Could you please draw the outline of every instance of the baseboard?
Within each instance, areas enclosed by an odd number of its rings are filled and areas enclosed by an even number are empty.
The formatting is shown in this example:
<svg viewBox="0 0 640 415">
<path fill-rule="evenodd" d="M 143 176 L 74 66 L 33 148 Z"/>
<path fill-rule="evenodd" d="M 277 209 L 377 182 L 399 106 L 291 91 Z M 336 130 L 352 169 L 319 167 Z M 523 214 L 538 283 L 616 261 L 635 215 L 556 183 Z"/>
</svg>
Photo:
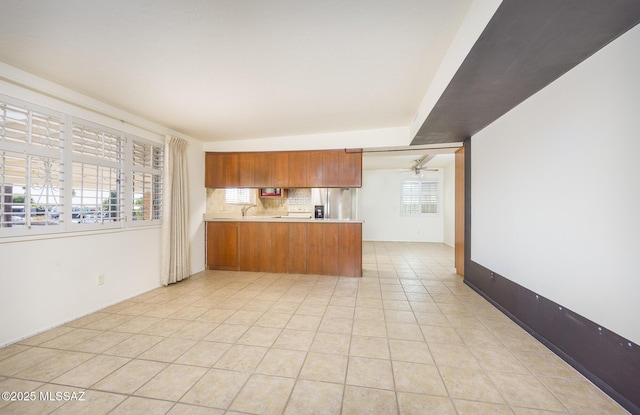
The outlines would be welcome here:
<svg viewBox="0 0 640 415">
<path fill-rule="evenodd" d="M 470 267 L 466 268 L 464 282 L 494 305 L 510 318 L 630 412 L 635 415 L 640 415 L 640 350 L 640 346 L 564 307 L 470 260 Z"/>
</svg>

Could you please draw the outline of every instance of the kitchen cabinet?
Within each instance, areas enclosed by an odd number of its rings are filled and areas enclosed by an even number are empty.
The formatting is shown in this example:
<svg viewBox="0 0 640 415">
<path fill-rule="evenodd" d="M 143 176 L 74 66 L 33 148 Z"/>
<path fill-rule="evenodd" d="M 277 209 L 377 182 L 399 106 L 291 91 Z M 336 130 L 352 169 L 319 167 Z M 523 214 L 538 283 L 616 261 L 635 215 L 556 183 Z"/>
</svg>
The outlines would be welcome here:
<svg viewBox="0 0 640 415">
<path fill-rule="evenodd" d="M 254 160 L 253 181 L 252 185 L 247 187 L 273 187 L 272 172 L 271 168 L 273 163 L 273 153 L 253 153 Z"/>
<path fill-rule="evenodd" d="M 207 265 L 209 269 L 227 270 L 238 270 L 240 265 L 238 259 L 238 235 L 239 227 L 237 222 L 207 222 L 206 231 L 207 261 Z"/>
<path fill-rule="evenodd" d="M 340 225 L 334 223 L 322 224 L 322 237 L 323 257 L 321 274 L 328 275 L 340 275 L 340 263 L 339 252 L 345 248 L 339 238 Z"/>
<path fill-rule="evenodd" d="M 280 222 L 246 221 L 240 222 L 212 221 L 207 223 L 207 268 L 211 269 L 303 274 L 350 276 L 358 277 L 362 276 L 362 250 L 361 223 L 311 222 Z"/>
<path fill-rule="evenodd" d="M 271 223 L 263 222 L 244 222 L 240 224 L 239 249 L 239 256 L 240 270 L 245 271 L 253 271 L 270 272 L 271 244 L 270 231 Z"/>
<path fill-rule="evenodd" d="M 309 224 L 305 223 L 289 223 L 288 260 L 287 272 L 294 274 L 307 274 L 307 245 Z"/>
<path fill-rule="evenodd" d="M 346 149 L 341 155 L 338 168 L 340 173 L 339 174 L 338 187 L 345 188 L 358 188 L 362 186 L 362 149 Z"/>
<path fill-rule="evenodd" d="M 206 163 L 205 186 L 214 188 L 235 187 L 256 188 L 261 187 L 300 188 L 327 187 L 361 187 L 362 165 L 362 150 L 319 150 L 313 151 L 266 152 L 217 153 L 206 153 Z"/>
<path fill-rule="evenodd" d="M 362 154 L 361 150 L 348 150 L 332 150 L 323 152 L 322 171 L 323 169 L 322 183 L 322 187 L 331 187 L 350 188 L 362 186 Z"/>
<path fill-rule="evenodd" d="M 307 182 L 305 187 L 326 187 L 324 185 L 323 176 L 324 172 L 323 167 L 323 155 L 324 151 L 309 151 L 307 154 L 307 159 L 306 172 Z"/>
<path fill-rule="evenodd" d="M 290 224 L 284 223 L 270 223 L 270 263 L 268 268 L 269 272 L 280 273 L 288 273 L 290 240 Z"/>
<path fill-rule="evenodd" d="M 351 224 L 339 224 L 339 237 L 341 248 L 338 252 L 338 260 L 339 266 L 338 275 L 361 276 L 362 274 L 362 226 L 351 226 Z"/>
<path fill-rule="evenodd" d="M 320 223 L 306 223 L 307 233 L 305 258 L 307 266 L 307 274 L 323 274 L 323 262 L 325 258 L 324 253 L 325 253 L 323 243 L 323 228 L 324 224 Z"/>
<path fill-rule="evenodd" d="M 228 186 L 231 187 L 249 188 L 254 186 L 254 178 L 255 160 L 254 153 L 237 153 L 239 170 L 238 177 L 238 183 L 234 186 Z"/>
<path fill-rule="evenodd" d="M 263 153 L 249 152 L 245 153 L 238 153 L 239 175 L 239 181 L 236 187 L 245 187 L 249 188 L 262 187 L 289 187 L 288 162 L 288 152 L 263 152 Z"/>
<path fill-rule="evenodd" d="M 332 150 L 322 152 L 322 172 L 321 187 L 339 187 L 341 168 L 340 170 L 340 165 L 343 160 L 344 150 Z"/>
<path fill-rule="evenodd" d="M 288 163 L 289 187 L 296 188 L 323 187 L 323 155 L 324 151 L 295 151 L 288 153 Z"/>
<path fill-rule="evenodd" d="M 205 187 L 212 188 L 237 187 L 239 176 L 238 155 L 235 153 L 211 153 L 209 152 L 205 154 Z"/>
<path fill-rule="evenodd" d="M 307 169 L 309 152 L 304 152 L 287 152 L 288 168 L 288 179 L 289 187 L 294 188 L 302 188 L 307 187 L 308 183 L 307 177 L 308 175 Z"/>
<path fill-rule="evenodd" d="M 271 182 L 270 187 L 285 188 L 296 187 L 291 185 L 290 186 L 289 165 L 289 152 L 276 152 L 271 154 Z"/>
</svg>

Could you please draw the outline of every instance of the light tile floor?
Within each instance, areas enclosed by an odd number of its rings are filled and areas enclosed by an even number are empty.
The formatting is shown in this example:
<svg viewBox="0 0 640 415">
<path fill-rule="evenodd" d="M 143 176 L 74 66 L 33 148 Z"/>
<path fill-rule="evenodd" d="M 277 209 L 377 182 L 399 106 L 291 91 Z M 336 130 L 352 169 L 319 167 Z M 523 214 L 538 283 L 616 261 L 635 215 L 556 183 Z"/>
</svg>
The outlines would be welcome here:
<svg viewBox="0 0 640 415">
<path fill-rule="evenodd" d="M 312 414 L 625 414 L 624 410 L 464 284 L 453 272 L 453 250 L 443 244 L 365 242 L 363 249 L 364 275 L 362 279 L 278 274 L 206 271 L 172 286 L 160 288 L 4 348 L 0 349 L 0 391 L 35 392 L 35 402 L 0 402 L 1 414 L 146 414 L 285 414 L 289 415 Z M 84 401 L 56 399 L 55 393 L 84 393 Z"/>
</svg>

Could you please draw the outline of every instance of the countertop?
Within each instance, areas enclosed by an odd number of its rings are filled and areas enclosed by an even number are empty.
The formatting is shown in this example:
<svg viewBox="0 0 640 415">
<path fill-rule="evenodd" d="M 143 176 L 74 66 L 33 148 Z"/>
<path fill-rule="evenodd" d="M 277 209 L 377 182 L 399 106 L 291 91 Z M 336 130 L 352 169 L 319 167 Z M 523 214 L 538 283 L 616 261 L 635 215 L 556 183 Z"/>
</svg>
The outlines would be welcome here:
<svg viewBox="0 0 640 415">
<path fill-rule="evenodd" d="M 327 218 L 323 219 L 307 218 L 298 218 L 283 216 L 259 215 L 250 215 L 242 217 L 240 216 L 225 216 L 213 214 L 204 214 L 203 219 L 206 222 L 267 222 L 314 223 L 352 223 L 356 224 L 365 222 L 361 220 L 345 219 L 335 219 Z"/>
</svg>

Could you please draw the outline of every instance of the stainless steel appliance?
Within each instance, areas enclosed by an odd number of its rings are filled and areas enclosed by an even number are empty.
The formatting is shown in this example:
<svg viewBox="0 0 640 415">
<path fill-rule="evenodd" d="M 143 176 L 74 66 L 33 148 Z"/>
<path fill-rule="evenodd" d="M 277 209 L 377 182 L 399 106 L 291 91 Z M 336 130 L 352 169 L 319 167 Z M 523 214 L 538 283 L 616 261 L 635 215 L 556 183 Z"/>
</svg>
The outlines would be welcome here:
<svg viewBox="0 0 640 415">
<path fill-rule="evenodd" d="M 353 214 L 355 211 L 353 207 L 355 200 L 353 193 L 353 189 L 349 188 L 312 188 L 312 203 L 316 206 L 323 206 L 323 218 L 346 220 L 354 219 Z"/>
</svg>

